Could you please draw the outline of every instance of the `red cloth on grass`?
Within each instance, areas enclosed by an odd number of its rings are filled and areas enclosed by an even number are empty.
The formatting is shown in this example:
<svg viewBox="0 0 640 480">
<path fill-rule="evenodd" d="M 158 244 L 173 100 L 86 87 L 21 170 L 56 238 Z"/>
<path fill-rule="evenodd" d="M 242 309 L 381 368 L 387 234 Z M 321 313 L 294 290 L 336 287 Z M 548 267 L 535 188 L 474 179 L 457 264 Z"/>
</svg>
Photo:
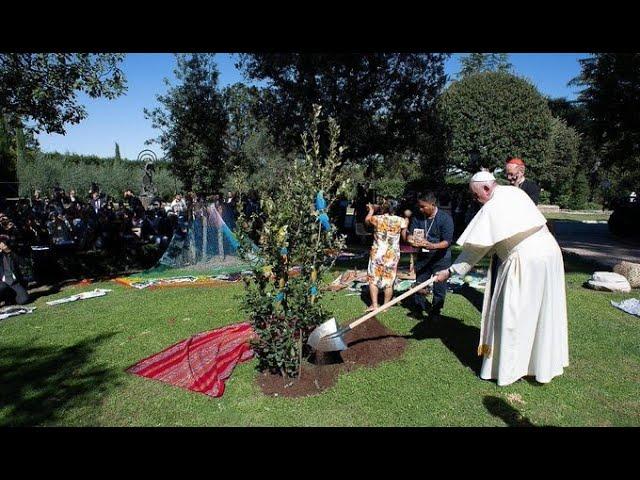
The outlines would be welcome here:
<svg viewBox="0 0 640 480">
<path fill-rule="evenodd" d="M 136 375 L 157 380 L 192 391 L 199 392 L 214 397 L 219 397 L 223 395 L 225 388 L 225 382 L 231 374 L 236 364 L 251 359 L 254 353 L 250 346 L 249 342 L 254 335 L 254 331 L 248 321 L 197 334 L 185 340 L 179 342 L 158 353 L 144 359 L 130 367 L 126 371 Z"/>
</svg>

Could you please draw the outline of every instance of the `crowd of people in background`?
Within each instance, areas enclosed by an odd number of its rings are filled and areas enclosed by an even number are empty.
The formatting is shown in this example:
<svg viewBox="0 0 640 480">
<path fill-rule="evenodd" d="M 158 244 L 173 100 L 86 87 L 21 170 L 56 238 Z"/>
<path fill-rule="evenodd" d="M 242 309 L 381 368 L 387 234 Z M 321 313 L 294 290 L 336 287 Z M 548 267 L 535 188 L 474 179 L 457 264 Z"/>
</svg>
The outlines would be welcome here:
<svg viewBox="0 0 640 480">
<path fill-rule="evenodd" d="M 0 206 L 0 235 L 6 235 L 16 249 L 24 252 L 31 247 L 50 247 L 83 251 L 116 249 L 123 246 L 153 243 L 165 247 L 171 239 L 174 232 L 188 222 L 190 213 L 197 204 L 212 203 L 229 208 L 235 208 L 235 197 L 230 191 L 226 198 L 220 194 L 202 198 L 191 192 L 185 195 L 177 194 L 169 203 L 155 198 L 145 206 L 139 197 L 129 188 L 119 200 L 102 192 L 97 184 L 93 184 L 87 195 L 81 195 L 74 190 L 66 191 L 56 185 L 48 196 L 36 190 L 31 198 L 23 198 L 7 202 Z"/>
<path fill-rule="evenodd" d="M 152 242 L 160 244 L 168 242 L 177 223 L 178 217 L 178 209 L 168 210 L 163 202 L 155 201 L 145 209 L 141 201 L 130 189 L 124 192 L 122 199 L 117 200 L 102 193 L 95 184 L 87 196 L 79 195 L 74 189 L 67 192 L 58 186 L 54 187 L 50 195 L 44 195 L 36 190 L 31 198 L 23 198 L 6 203 L 0 210 L 0 234 L 8 235 L 16 248 L 23 251 L 31 247 L 52 247 L 58 249 L 70 249 L 83 251 L 112 249 L 127 244 Z"/>
<path fill-rule="evenodd" d="M 6 249 L 4 256 L 11 257 L 11 264 L 3 266 L 19 272 L 29 258 L 33 266 L 44 251 L 50 256 L 62 256 L 82 252 L 114 252 L 133 251 L 145 245 L 156 245 L 162 250 L 167 246 L 176 232 L 186 234 L 190 219 L 199 206 L 205 206 L 215 203 L 219 209 L 235 209 L 236 196 L 230 192 L 203 197 L 190 192 L 185 195 L 177 193 L 171 201 L 164 201 L 158 198 L 149 199 L 144 202 L 130 189 L 125 190 L 121 198 L 116 198 L 103 192 L 94 182 L 87 194 L 82 194 L 73 189 L 67 191 L 56 183 L 49 194 L 36 190 L 30 198 L 6 199 L 0 206 L 0 240 Z M 27 288 L 26 281 L 21 274 L 18 283 Z M 24 303 L 24 296 L 20 296 L 17 303 Z"/>
</svg>

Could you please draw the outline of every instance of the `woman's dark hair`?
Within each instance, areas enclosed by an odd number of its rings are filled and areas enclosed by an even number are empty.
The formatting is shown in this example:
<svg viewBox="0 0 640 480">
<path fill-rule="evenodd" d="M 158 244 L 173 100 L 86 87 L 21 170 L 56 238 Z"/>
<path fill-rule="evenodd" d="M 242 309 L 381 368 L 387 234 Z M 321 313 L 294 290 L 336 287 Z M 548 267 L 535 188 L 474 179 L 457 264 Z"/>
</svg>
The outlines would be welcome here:
<svg viewBox="0 0 640 480">
<path fill-rule="evenodd" d="M 384 201 L 379 205 L 377 213 L 381 215 L 385 214 L 394 215 L 396 214 L 397 209 L 394 205 L 387 201 Z"/>
</svg>

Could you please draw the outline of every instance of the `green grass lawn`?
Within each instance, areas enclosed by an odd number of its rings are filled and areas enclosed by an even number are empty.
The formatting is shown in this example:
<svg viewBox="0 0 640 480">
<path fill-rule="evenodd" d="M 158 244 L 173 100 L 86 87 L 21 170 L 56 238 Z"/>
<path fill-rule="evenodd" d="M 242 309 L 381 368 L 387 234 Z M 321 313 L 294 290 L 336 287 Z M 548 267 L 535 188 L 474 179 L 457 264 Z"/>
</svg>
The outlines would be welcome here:
<svg viewBox="0 0 640 480">
<path fill-rule="evenodd" d="M 409 336 L 409 346 L 402 359 L 342 375 L 335 386 L 319 396 L 295 399 L 265 397 L 255 383 L 255 360 L 239 365 L 228 382 L 224 396 L 216 399 L 125 373 L 124 369 L 137 361 L 195 333 L 243 320 L 236 295 L 243 291 L 240 285 L 217 288 L 181 288 L 139 291 L 108 282 L 81 287 L 70 287 L 52 296 L 37 299 L 35 313 L 0 321 L 0 425 L 135 426 L 490 426 L 521 425 L 550 426 L 639 426 L 640 418 L 640 320 L 611 307 L 609 301 L 631 296 L 590 291 L 581 286 L 590 272 L 588 266 L 572 260 L 566 261 L 570 344 L 570 365 L 563 375 L 542 386 L 524 379 L 506 388 L 480 379 L 475 372 L 480 362 L 475 355 L 479 332 L 479 312 L 461 295 L 448 294 L 444 323 L 436 336 L 421 332 L 403 307 L 394 307 L 379 319 L 399 334 Z M 324 297 L 341 322 L 362 314 L 363 304 L 359 297 L 339 292 Z M 98 287 L 113 289 L 106 297 L 49 307 L 44 302 Z"/>
<path fill-rule="evenodd" d="M 544 213 L 545 218 L 552 220 L 558 220 L 589 221 L 606 221 L 610 218 L 610 213 L 580 213 L 560 212 L 556 213 L 551 212 L 547 213 Z"/>
</svg>

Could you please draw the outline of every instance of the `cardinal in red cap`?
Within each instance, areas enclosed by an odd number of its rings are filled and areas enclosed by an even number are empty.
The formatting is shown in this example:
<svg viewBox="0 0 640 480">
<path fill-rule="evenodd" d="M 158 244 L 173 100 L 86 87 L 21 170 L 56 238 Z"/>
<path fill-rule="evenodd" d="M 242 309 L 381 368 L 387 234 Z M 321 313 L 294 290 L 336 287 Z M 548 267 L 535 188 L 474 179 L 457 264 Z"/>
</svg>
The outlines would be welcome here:
<svg viewBox="0 0 640 480">
<path fill-rule="evenodd" d="M 512 158 L 507 161 L 508 166 L 510 164 L 522 166 L 524 167 L 525 165 L 524 161 L 522 159 L 515 157 Z"/>
<path fill-rule="evenodd" d="M 538 185 L 531 181 L 525 178 L 525 164 L 523 160 L 517 157 L 511 157 L 507 159 L 505 172 L 506 176 L 511 185 L 518 187 L 525 191 L 536 205 L 537 205 L 539 201 L 540 189 Z"/>
</svg>

